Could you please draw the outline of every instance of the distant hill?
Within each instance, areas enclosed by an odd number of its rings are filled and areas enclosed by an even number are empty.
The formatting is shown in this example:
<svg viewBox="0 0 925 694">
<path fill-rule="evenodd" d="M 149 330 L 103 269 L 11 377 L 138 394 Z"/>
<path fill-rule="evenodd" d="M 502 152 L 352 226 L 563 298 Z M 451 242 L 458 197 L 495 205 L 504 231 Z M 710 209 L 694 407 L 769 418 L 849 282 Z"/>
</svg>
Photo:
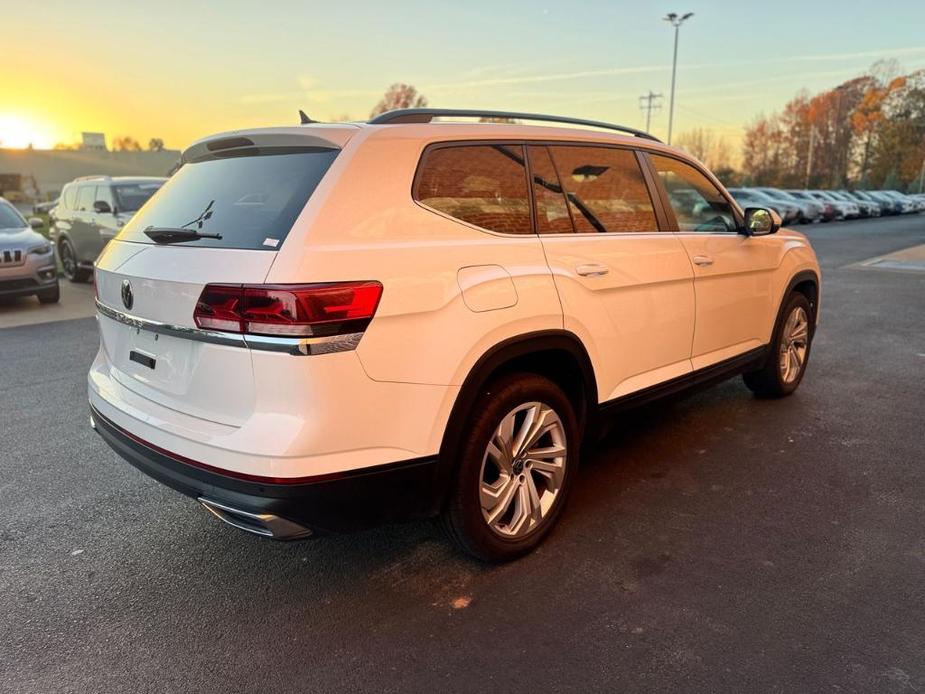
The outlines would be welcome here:
<svg viewBox="0 0 925 694">
<path fill-rule="evenodd" d="M 167 176 L 179 159 L 181 152 L 177 150 L 145 151 L 39 150 L 33 149 L 0 149 L 0 174 L 19 174 L 23 178 L 25 186 L 29 177 L 34 178 L 42 196 L 56 196 L 66 183 L 80 176 L 95 175 L 127 176 L 132 175 Z"/>
</svg>

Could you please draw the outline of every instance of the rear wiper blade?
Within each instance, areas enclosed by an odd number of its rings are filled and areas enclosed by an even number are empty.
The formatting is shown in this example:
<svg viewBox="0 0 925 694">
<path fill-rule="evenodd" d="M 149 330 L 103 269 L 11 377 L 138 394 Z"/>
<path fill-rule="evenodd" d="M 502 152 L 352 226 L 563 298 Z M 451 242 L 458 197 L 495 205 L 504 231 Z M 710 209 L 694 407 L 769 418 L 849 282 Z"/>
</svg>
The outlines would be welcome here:
<svg viewBox="0 0 925 694">
<path fill-rule="evenodd" d="M 163 244 L 178 243 L 206 238 L 215 239 L 221 239 L 223 235 L 216 233 L 211 233 L 179 227 L 161 227 L 149 226 L 143 232 L 156 243 Z"/>
</svg>

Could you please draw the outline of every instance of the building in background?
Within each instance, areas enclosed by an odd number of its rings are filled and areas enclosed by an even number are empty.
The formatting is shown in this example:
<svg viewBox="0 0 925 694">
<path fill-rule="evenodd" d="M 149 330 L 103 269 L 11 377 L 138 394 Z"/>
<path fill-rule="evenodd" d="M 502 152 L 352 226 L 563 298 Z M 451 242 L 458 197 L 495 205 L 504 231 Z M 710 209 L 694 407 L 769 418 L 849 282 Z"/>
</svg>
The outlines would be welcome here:
<svg viewBox="0 0 925 694">
<path fill-rule="evenodd" d="M 106 151 L 105 133 L 87 132 L 83 132 L 81 135 L 81 142 L 80 149 L 86 151 Z"/>
</svg>

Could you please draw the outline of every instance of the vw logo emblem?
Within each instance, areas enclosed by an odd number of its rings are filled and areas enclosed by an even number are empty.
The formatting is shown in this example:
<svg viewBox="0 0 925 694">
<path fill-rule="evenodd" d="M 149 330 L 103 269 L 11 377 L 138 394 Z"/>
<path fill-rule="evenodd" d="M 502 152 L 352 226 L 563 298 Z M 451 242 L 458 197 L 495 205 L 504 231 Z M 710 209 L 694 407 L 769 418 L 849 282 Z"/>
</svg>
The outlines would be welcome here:
<svg viewBox="0 0 925 694">
<path fill-rule="evenodd" d="M 127 310 L 131 310 L 133 303 L 133 293 L 131 285 L 128 280 L 123 280 L 121 287 L 121 296 L 123 304 Z"/>
</svg>

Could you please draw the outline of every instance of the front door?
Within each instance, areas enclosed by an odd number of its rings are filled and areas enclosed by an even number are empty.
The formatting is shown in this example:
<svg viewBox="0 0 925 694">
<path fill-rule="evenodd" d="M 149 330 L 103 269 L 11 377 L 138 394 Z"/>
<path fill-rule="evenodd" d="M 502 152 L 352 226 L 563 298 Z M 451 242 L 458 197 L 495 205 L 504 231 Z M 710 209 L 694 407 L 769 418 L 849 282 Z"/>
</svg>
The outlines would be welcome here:
<svg viewBox="0 0 925 694">
<path fill-rule="evenodd" d="M 772 283 L 774 271 L 780 264 L 784 246 L 774 237 L 750 237 L 740 233 L 743 222 L 731 201 L 706 174 L 693 166 L 674 157 L 650 154 L 649 158 L 659 179 L 668 208 L 675 218 L 675 235 L 687 251 L 695 278 L 696 320 L 691 355 L 694 370 L 731 358 L 767 344 L 776 313 Z"/>
<path fill-rule="evenodd" d="M 682 243 L 675 235 L 661 231 L 638 155 L 633 149 L 612 146 L 551 144 L 528 146 L 536 213 L 537 227 L 562 305 L 565 329 L 577 334 L 588 348 L 596 373 L 599 400 L 603 402 L 691 372 L 690 349 L 694 326 L 693 272 Z"/>
</svg>

